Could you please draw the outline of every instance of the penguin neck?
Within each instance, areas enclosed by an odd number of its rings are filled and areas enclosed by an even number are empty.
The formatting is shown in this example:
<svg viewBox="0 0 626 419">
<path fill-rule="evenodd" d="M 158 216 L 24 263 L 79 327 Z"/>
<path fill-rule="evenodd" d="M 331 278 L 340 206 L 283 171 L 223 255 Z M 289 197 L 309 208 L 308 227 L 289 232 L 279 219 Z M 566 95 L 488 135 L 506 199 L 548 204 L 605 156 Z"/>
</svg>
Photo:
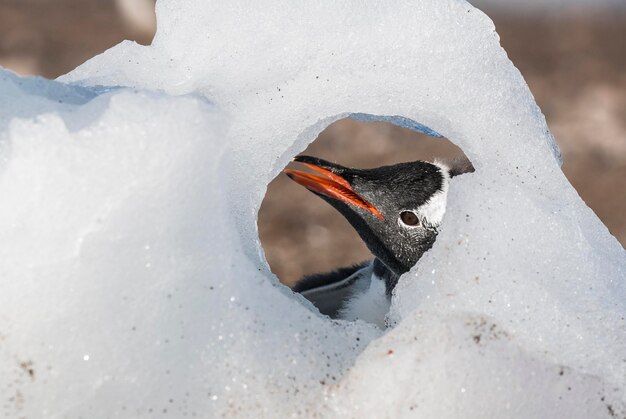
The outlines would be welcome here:
<svg viewBox="0 0 626 419">
<path fill-rule="evenodd" d="M 382 262 L 379 258 L 375 258 L 373 262 L 373 273 L 379 278 L 384 281 L 385 285 L 386 293 L 387 298 L 390 299 L 392 295 L 393 290 L 397 284 L 400 277 L 401 276 L 397 275 Z"/>
<path fill-rule="evenodd" d="M 398 259 L 379 236 L 380 232 L 375 232 L 371 225 L 366 222 L 362 216 L 354 211 L 351 207 L 344 203 L 327 197 L 323 195 L 318 195 L 323 199 L 337 209 L 352 226 L 359 235 L 372 254 L 375 255 L 377 261 L 376 265 L 379 265 L 380 278 L 390 278 L 384 281 L 388 285 L 386 290 L 389 297 L 399 278 L 395 272 L 403 273 L 409 270 Z"/>
</svg>

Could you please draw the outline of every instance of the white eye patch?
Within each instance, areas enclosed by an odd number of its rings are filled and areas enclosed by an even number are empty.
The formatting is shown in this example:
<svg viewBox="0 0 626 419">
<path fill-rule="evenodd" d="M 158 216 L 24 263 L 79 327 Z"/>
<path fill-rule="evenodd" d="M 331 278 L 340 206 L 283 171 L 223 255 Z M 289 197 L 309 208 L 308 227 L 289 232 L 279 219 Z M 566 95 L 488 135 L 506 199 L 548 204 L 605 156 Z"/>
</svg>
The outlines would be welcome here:
<svg viewBox="0 0 626 419">
<path fill-rule="evenodd" d="M 436 160 L 435 160 L 433 164 L 439 167 L 442 177 L 442 188 L 437 192 L 424 204 L 414 211 L 430 226 L 439 226 L 443 219 L 445 213 L 447 202 L 447 196 L 449 184 L 449 168 L 444 164 Z"/>
</svg>

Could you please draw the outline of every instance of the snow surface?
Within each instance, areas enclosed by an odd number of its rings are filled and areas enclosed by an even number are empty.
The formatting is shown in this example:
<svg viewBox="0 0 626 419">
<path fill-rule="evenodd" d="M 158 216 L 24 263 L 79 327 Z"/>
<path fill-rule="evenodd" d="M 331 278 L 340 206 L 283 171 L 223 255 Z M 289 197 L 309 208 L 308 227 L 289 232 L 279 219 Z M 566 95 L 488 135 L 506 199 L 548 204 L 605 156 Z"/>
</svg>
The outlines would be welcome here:
<svg viewBox="0 0 626 419">
<path fill-rule="evenodd" d="M 626 413 L 626 257 L 623 249 L 576 193 L 560 170 L 558 150 L 525 82 L 501 48 L 491 20 L 461 0 L 272 2 L 172 0 L 157 4 L 158 31 L 152 47 L 123 42 L 55 82 L 0 72 L 0 335 L 0 414 L 4 417 L 370 417 L 623 417 Z M 478 170 L 452 182 L 444 225 L 435 246 L 398 285 L 389 317 L 398 326 L 385 333 L 370 324 L 334 321 L 319 315 L 304 299 L 278 284 L 263 258 L 256 228 L 256 215 L 268 182 L 328 124 L 353 112 L 392 119 L 400 125 L 431 128 L 461 146 Z"/>
</svg>

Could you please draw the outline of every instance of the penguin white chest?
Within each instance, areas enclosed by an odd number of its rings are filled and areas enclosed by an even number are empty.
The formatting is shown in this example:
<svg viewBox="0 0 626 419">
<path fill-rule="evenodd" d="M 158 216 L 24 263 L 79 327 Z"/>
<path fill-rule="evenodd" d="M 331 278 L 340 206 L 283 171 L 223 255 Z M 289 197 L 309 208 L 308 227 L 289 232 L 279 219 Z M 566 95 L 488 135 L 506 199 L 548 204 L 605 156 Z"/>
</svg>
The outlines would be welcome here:
<svg viewBox="0 0 626 419">
<path fill-rule="evenodd" d="M 345 320 L 353 321 L 358 319 L 375 324 L 384 329 L 385 327 L 385 319 L 390 307 L 390 301 L 386 294 L 386 289 L 384 281 L 373 273 L 371 274 L 369 287 L 357 292 L 348 299 L 339 313 L 338 317 Z"/>
</svg>

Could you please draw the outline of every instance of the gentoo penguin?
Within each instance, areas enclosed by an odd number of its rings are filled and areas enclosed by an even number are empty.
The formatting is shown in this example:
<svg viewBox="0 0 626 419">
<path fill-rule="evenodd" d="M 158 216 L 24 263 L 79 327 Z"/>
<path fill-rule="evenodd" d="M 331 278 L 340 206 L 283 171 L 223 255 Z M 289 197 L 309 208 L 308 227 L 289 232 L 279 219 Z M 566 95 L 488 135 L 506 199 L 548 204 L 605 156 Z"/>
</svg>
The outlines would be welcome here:
<svg viewBox="0 0 626 419">
<path fill-rule="evenodd" d="M 320 312 L 334 318 L 349 320 L 360 319 L 384 327 L 392 292 L 402 274 L 410 270 L 435 241 L 446 207 L 449 179 L 460 174 L 475 171 L 468 160 L 456 161 L 452 164 L 437 162 L 416 161 L 369 169 L 359 169 L 349 168 L 314 157 L 301 155 L 293 159 L 316 173 L 290 169 L 285 169 L 284 173 L 293 180 L 325 200 L 342 214 L 350 223 L 376 258 L 360 265 L 305 277 L 298 281 L 292 289 L 300 293 L 314 304 Z"/>
</svg>

